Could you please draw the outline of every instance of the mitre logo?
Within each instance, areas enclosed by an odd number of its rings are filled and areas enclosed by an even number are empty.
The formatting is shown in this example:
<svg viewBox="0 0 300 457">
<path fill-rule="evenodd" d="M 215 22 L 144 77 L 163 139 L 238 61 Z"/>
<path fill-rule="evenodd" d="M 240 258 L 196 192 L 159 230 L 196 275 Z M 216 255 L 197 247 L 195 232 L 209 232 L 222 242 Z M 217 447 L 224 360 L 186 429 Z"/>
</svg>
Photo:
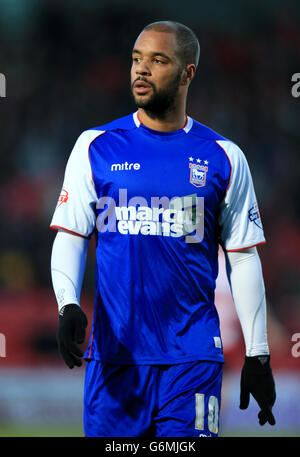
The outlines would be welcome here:
<svg viewBox="0 0 300 457">
<path fill-rule="evenodd" d="M 141 166 L 140 163 L 128 163 L 127 161 L 123 163 L 115 163 L 111 165 L 111 171 L 120 171 L 129 170 L 127 171 L 135 170 L 139 170 Z"/>
</svg>

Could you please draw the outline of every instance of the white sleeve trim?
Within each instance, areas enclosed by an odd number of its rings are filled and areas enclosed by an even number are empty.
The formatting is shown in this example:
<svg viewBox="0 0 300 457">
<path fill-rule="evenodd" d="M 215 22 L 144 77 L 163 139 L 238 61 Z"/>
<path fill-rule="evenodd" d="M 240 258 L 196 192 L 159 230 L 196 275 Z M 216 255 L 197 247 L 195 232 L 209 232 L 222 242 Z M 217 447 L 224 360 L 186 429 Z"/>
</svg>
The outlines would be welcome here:
<svg viewBox="0 0 300 457">
<path fill-rule="evenodd" d="M 53 245 L 51 259 L 51 271 L 52 283 L 58 305 L 59 312 L 66 304 L 74 303 L 80 306 L 80 297 L 85 268 L 88 244 L 88 240 L 83 238 L 63 231 L 59 231 L 56 236 Z"/>
<path fill-rule="evenodd" d="M 260 259 L 256 247 L 240 252 L 225 252 L 227 274 L 231 289 L 232 295 L 242 330 L 244 338 L 247 356 L 251 356 L 269 354 L 269 350 L 267 338 L 267 326 L 265 290 Z"/>
</svg>

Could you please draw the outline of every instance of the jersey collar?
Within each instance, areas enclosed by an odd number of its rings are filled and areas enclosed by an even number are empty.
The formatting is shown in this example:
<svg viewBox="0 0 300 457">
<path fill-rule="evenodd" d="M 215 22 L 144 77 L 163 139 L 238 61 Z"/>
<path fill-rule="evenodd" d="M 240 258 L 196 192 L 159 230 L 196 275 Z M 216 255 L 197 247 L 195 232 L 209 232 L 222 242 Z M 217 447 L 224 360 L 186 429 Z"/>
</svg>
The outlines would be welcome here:
<svg viewBox="0 0 300 457">
<path fill-rule="evenodd" d="M 183 130 L 187 133 L 191 130 L 193 123 L 193 119 L 190 117 L 186 115 L 186 122 L 182 129 Z M 138 115 L 138 111 L 136 111 L 133 115 L 134 122 L 137 127 L 140 127 L 141 123 L 141 122 Z"/>
</svg>

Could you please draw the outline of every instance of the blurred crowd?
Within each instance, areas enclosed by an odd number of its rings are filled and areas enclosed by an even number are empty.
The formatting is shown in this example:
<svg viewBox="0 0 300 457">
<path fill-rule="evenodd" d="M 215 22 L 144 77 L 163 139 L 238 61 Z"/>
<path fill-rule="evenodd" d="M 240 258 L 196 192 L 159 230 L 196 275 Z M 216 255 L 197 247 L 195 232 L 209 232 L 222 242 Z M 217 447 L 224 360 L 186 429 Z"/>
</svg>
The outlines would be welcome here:
<svg viewBox="0 0 300 457">
<path fill-rule="evenodd" d="M 99 7 L 96 2 L 90 2 L 93 7 L 71 8 L 66 6 L 69 2 L 39 1 L 15 18 L 12 12 L 0 20 L 0 71 L 7 79 L 7 97 L 0 100 L 1 150 L 0 185 L 0 288 L 1 333 L 7 334 L 7 363 L 36 363 L 47 354 L 54 364 L 58 362 L 54 331 L 57 319 L 56 306 L 50 282 L 50 256 L 54 234 L 48 229 L 62 182 L 66 161 L 76 139 L 83 130 L 105 123 L 134 111 L 135 107 L 131 99 L 129 77 L 132 45 L 139 32 L 147 23 L 168 18 L 161 17 L 160 10 L 140 2 L 120 3 L 118 7 L 108 6 Z M 221 30 L 192 15 L 187 23 L 199 37 L 201 52 L 198 73 L 190 88 L 187 114 L 237 143 L 246 154 L 252 173 L 267 241 L 259 250 L 262 262 L 268 302 L 271 347 L 279 363 L 297 364 L 290 354 L 292 333 L 300 332 L 300 193 L 298 186 L 300 179 L 300 99 L 291 95 L 291 76 L 300 70 L 300 36 L 299 19 L 286 11 L 270 10 L 264 19 L 243 30 L 235 28 L 235 23 Z M 94 278 L 94 254 L 92 240 L 83 291 L 88 313 L 92 313 Z M 32 352 L 21 356 L 25 341 L 29 341 Z M 170 19 L 185 22 L 172 11 Z M 15 349 L 8 345 L 13 340 Z M 238 354 L 242 344 L 238 341 Z M 14 340 L 11 336 L 18 333 Z"/>
</svg>

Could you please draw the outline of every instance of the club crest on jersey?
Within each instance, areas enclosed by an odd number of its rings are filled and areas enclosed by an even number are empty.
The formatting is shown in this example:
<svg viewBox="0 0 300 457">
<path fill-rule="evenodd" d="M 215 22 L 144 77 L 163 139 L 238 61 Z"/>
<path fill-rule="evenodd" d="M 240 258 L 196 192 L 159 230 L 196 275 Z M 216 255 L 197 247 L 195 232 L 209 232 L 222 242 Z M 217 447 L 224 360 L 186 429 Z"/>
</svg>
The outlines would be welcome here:
<svg viewBox="0 0 300 457">
<path fill-rule="evenodd" d="M 190 183 L 195 186 L 197 187 L 201 187 L 205 186 L 206 182 L 206 174 L 208 170 L 208 167 L 206 166 L 194 163 L 189 163 L 190 171 Z"/>
</svg>

